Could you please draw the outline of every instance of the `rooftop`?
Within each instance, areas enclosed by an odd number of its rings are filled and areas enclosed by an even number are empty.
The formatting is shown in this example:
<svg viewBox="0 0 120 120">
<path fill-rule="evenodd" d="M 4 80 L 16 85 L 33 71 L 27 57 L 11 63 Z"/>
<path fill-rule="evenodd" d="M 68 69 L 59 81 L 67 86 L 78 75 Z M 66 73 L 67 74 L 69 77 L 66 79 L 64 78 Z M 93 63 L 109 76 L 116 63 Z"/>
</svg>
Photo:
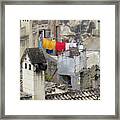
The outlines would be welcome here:
<svg viewBox="0 0 120 120">
<path fill-rule="evenodd" d="M 97 89 L 91 90 L 93 89 L 89 90 L 77 91 L 73 91 L 61 93 L 51 94 L 47 94 L 45 97 L 46 100 L 99 100 L 100 99 L 99 96 L 100 98 L 100 93 L 99 89 Z"/>
<path fill-rule="evenodd" d="M 25 50 L 23 55 L 21 59 L 21 63 L 22 61 L 25 57 L 26 54 L 28 54 L 28 58 L 29 57 L 32 64 L 46 63 L 46 60 L 43 52 L 42 49 L 36 48 L 26 48 L 26 50 Z"/>
</svg>

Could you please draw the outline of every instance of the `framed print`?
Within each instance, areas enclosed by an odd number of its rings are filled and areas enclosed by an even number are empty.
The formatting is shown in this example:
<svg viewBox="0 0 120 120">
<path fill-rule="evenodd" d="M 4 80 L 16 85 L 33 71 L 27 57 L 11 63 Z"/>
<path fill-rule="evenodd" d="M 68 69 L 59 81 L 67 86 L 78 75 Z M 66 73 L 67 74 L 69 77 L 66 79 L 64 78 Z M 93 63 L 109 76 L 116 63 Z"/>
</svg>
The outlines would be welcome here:
<svg viewBox="0 0 120 120">
<path fill-rule="evenodd" d="M 119 13 L 120 5 L 117 0 L 113 1 L 74 1 L 70 0 L 68 1 L 3 1 L 1 3 L 1 79 L 1 118 L 4 119 L 78 119 L 119 119 Z"/>
</svg>

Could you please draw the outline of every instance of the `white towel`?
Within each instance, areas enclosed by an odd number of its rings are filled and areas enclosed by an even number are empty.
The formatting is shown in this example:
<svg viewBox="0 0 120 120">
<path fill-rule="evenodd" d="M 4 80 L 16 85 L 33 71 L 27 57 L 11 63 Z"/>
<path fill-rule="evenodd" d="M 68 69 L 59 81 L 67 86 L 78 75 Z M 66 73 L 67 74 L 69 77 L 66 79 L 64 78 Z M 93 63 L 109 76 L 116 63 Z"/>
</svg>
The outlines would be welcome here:
<svg viewBox="0 0 120 120">
<path fill-rule="evenodd" d="M 77 43 L 70 43 L 70 45 L 68 46 L 73 47 L 77 47 Z"/>
<path fill-rule="evenodd" d="M 65 46 L 65 50 L 69 50 L 70 43 L 66 43 Z"/>
</svg>

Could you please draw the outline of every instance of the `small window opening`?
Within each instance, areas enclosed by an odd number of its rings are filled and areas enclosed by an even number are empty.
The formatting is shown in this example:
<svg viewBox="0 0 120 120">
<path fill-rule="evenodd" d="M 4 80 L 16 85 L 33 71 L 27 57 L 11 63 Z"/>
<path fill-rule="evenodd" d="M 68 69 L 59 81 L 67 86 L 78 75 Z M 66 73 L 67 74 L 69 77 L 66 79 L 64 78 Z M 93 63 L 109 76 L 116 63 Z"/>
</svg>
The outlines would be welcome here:
<svg viewBox="0 0 120 120">
<path fill-rule="evenodd" d="M 25 63 L 25 69 L 27 69 L 27 63 Z"/>
<path fill-rule="evenodd" d="M 29 70 L 31 70 L 31 64 L 29 64 Z"/>
</svg>

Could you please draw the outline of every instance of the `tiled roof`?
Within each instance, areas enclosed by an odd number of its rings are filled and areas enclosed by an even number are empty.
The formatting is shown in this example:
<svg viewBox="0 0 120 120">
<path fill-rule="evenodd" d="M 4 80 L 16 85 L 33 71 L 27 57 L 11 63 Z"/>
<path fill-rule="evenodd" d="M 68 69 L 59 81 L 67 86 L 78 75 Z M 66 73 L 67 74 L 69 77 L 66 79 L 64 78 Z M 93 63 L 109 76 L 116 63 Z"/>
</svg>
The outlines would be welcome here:
<svg viewBox="0 0 120 120">
<path fill-rule="evenodd" d="M 32 95 L 30 94 L 28 94 L 24 92 L 20 92 L 20 100 L 28 100 L 32 99 Z"/>
<path fill-rule="evenodd" d="M 27 54 L 28 54 L 28 58 L 29 57 L 32 64 L 36 66 L 36 70 L 34 71 L 39 72 L 42 70 L 46 70 L 47 68 L 47 64 L 46 59 L 42 50 L 43 49 L 35 48 L 26 48 L 26 50 L 25 50 L 23 55 L 21 59 L 21 64 L 24 59 L 26 55 Z"/>
<path fill-rule="evenodd" d="M 100 91 L 97 89 L 95 90 L 86 90 L 82 91 L 68 92 L 53 94 L 49 94 L 45 96 L 45 99 L 48 100 L 99 100 L 100 98 L 99 99 L 100 95 Z"/>
<path fill-rule="evenodd" d="M 46 63 L 46 60 L 43 52 L 42 49 L 36 48 L 26 48 L 25 52 L 24 50 L 24 55 L 22 56 L 22 60 L 27 53 L 29 57 L 32 64 Z"/>
</svg>

